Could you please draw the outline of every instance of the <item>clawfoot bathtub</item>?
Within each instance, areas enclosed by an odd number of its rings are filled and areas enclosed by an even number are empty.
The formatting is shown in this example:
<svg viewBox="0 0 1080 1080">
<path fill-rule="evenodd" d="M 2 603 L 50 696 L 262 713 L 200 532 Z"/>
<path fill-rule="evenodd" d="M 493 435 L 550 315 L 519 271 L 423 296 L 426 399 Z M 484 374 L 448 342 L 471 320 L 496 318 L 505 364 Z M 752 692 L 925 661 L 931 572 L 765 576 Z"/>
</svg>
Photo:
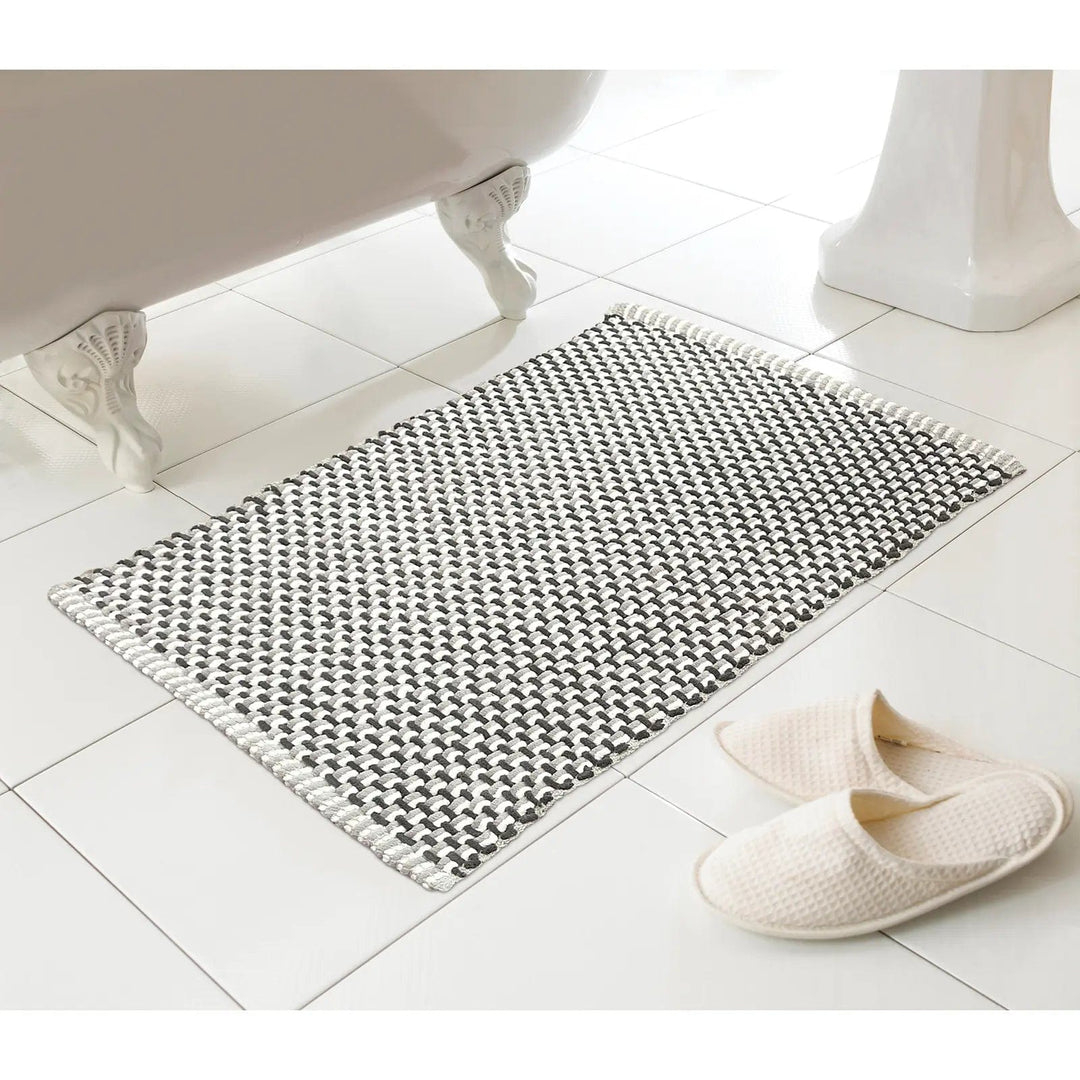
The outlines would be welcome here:
<svg viewBox="0 0 1080 1080">
<path fill-rule="evenodd" d="M 6 250 L 0 277 L 0 359 L 23 352 L 36 381 L 92 427 L 103 461 L 131 490 L 150 490 L 161 450 L 161 439 L 137 409 L 134 369 L 147 342 L 143 309 L 152 303 L 431 200 L 446 231 L 480 273 L 501 315 L 520 320 L 536 297 L 535 273 L 512 251 L 505 225 L 529 192 L 529 163 L 562 146 L 587 113 L 602 78 L 597 72 L 16 72 L 0 73 L 0 229 Z"/>
</svg>

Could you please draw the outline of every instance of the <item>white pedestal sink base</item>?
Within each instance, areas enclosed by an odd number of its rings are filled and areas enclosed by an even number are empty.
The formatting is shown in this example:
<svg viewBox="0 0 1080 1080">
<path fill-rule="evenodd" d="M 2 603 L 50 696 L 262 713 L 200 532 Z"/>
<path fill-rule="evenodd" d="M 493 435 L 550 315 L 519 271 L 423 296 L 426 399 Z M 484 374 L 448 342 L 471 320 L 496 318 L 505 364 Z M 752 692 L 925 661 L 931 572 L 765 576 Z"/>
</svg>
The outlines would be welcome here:
<svg viewBox="0 0 1080 1080">
<path fill-rule="evenodd" d="M 1049 164 L 1050 72 L 975 71 L 971 72 L 903 72 L 900 77 L 888 133 L 872 188 L 861 214 L 827 229 L 820 244 L 820 277 L 829 285 L 969 331 L 1003 331 L 1019 328 L 1080 293 L 1080 231 L 1069 222 L 1054 193 Z"/>
</svg>

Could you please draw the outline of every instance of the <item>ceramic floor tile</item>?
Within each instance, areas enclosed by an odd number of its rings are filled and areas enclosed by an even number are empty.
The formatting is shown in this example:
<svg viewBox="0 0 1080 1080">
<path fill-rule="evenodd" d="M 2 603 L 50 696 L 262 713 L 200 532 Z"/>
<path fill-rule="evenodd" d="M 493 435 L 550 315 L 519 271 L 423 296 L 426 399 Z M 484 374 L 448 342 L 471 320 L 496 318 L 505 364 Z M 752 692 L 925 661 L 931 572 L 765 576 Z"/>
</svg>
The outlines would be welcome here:
<svg viewBox="0 0 1080 1080">
<path fill-rule="evenodd" d="M 674 124 L 606 151 L 610 156 L 761 202 L 772 202 L 821 177 L 831 175 L 880 153 L 895 91 L 895 75 L 866 73 L 841 74 L 819 71 L 786 75 L 767 91 L 732 102 L 705 115 Z"/>
<path fill-rule="evenodd" d="M 176 530 L 187 528 L 204 516 L 186 503 L 159 489 L 145 495 L 119 491 L 0 544 L 0 664 L 3 670 L 0 715 L 0 776 L 11 786 L 170 699 L 169 694 L 55 609 L 47 599 L 47 589 L 94 567 L 110 564 Z"/>
<path fill-rule="evenodd" d="M 0 797 L 0 863 L 6 871 L 0 891 L 0 1009 L 203 1009 L 236 1008 L 227 995 L 12 792 Z"/>
<path fill-rule="evenodd" d="M 733 702 L 716 718 L 727 722 L 880 687 L 901 712 L 996 757 L 1031 761 L 1055 769 L 1080 792 L 1080 745 L 1075 718 L 1080 716 L 1080 679 L 892 595 L 882 595 Z M 894 937 L 1007 1007 L 1078 1007 L 1080 995 L 1074 972 L 1080 960 L 1080 940 L 1073 931 L 1073 913 L 1080 904 L 1080 832 L 1072 828 L 1040 862 L 976 895 L 890 932 Z M 713 721 L 702 725 L 634 775 L 635 780 L 727 835 L 767 820 L 788 807 L 731 763 L 716 745 Z"/>
<path fill-rule="evenodd" d="M 776 203 L 778 207 L 802 214 L 827 223 L 833 223 L 857 215 L 863 207 L 870 190 L 877 169 L 878 161 L 877 157 L 830 176 L 822 178 L 807 186 L 798 189 L 788 196 Z"/>
<path fill-rule="evenodd" d="M 234 292 L 227 293 L 157 318 L 151 326 L 146 353 L 135 374 L 140 407 L 149 422 L 157 428 L 165 442 L 161 468 L 166 468 L 390 368 L 371 355 Z M 69 414 L 37 385 L 27 370 L 5 377 L 9 388 L 73 427 L 88 432 L 82 421 Z"/>
<path fill-rule="evenodd" d="M 467 390 L 567 341 L 578 333 L 602 320 L 610 306 L 620 302 L 635 303 L 676 314 L 708 328 L 721 330 L 730 335 L 792 358 L 802 355 L 801 351 L 725 323 L 698 312 L 613 282 L 597 279 L 534 307 L 522 323 L 502 320 L 423 355 L 406 365 L 407 370 L 461 391 Z"/>
<path fill-rule="evenodd" d="M 238 287 L 247 295 L 397 364 L 499 318 L 478 272 L 448 238 L 436 218 L 421 216 L 417 220 Z M 588 280 L 587 273 L 535 255 L 523 255 L 537 273 L 541 300 Z"/>
<path fill-rule="evenodd" d="M 984 1008 L 990 1003 L 881 935 L 821 946 L 755 936 L 728 926 L 703 901 L 691 882 L 694 859 L 718 841 L 714 832 L 626 780 L 494 876 L 450 905 L 320 998 L 314 1008 L 590 1009 L 595 1008 Z"/>
<path fill-rule="evenodd" d="M 225 286 L 219 283 L 210 283 L 151 305 L 144 310 L 148 321 L 220 294 L 225 291 Z"/>
<path fill-rule="evenodd" d="M 457 396 L 455 392 L 400 369 L 394 369 L 196 457 L 163 473 L 158 479 L 164 487 L 211 513 L 220 513 L 270 483 L 277 482 L 392 427 L 400 421 L 439 406 Z"/>
<path fill-rule="evenodd" d="M 24 378 L 34 382 L 28 370 L 24 369 L 4 377 L 0 386 L 0 541 L 118 489 L 121 485 L 102 465 L 94 446 L 8 390 L 12 381 Z"/>
<path fill-rule="evenodd" d="M 813 352 L 887 311 L 886 306 L 825 286 L 817 276 L 817 246 L 823 227 L 820 222 L 782 210 L 762 208 L 612 273 L 613 279 L 652 294 L 668 298 L 801 349 Z"/>
<path fill-rule="evenodd" d="M 823 354 L 857 369 L 875 374 L 1074 448 L 1080 448 L 1080 365 L 1076 361 L 1074 342 L 1080 334 L 1080 298 L 1063 305 L 1020 330 L 1002 333 L 968 333 L 897 309 L 823 349 Z"/>
<path fill-rule="evenodd" d="M 571 137 L 572 145 L 594 152 L 604 150 L 658 129 L 722 106 L 735 108 L 783 81 L 783 76 L 776 72 L 738 71 L 608 71 L 597 97 L 582 125 Z"/>
<path fill-rule="evenodd" d="M 375 855 L 330 823 L 200 717 L 174 701 L 23 784 L 18 792 L 229 992 L 247 1007 L 296 1007 L 309 1000 L 444 903 L 505 869 L 540 837 L 616 782 L 618 774 L 608 773 L 559 801 L 545 817 L 449 895 L 429 892 L 380 862 Z"/>
<path fill-rule="evenodd" d="M 25 366 L 25 359 L 21 354 L 4 360 L 0 361 L 0 377 Z"/>
<path fill-rule="evenodd" d="M 592 156 L 562 167 L 533 184 L 528 199 L 511 225 L 514 241 L 521 246 L 598 275 L 603 274 L 757 208 L 758 204 L 646 169 L 602 157 Z"/>
<path fill-rule="evenodd" d="M 894 592 L 1074 673 L 1080 675 L 1080 455 L 1073 455 L 980 523 L 892 586 Z"/>
<path fill-rule="evenodd" d="M 418 216 L 419 210 L 408 210 L 333 237 L 319 243 L 297 246 L 296 250 L 267 262 L 262 263 L 221 279 L 219 284 L 224 287 L 233 288 L 327 252 L 331 251 L 413 220 Z"/>
</svg>

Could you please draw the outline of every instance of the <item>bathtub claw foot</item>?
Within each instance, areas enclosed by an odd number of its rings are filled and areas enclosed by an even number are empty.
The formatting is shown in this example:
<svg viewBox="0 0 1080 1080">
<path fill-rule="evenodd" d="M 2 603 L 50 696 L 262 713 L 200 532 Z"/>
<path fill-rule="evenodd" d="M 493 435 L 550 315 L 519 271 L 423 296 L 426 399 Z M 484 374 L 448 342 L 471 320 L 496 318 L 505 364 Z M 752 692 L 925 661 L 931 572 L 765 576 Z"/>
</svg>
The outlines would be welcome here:
<svg viewBox="0 0 1080 1080">
<path fill-rule="evenodd" d="M 139 411 L 135 394 L 133 374 L 146 345 L 146 320 L 142 311 L 110 311 L 101 313 L 58 340 L 24 355 L 34 379 L 70 412 L 85 421 L 92 430 L 102 461 L 128 489 L 141 492 L 151 491 L 162 451 L 162 439 Z"/>
<path fill-rule="evenodd" d="M 486 288 L 504 318 L 521 320 L 536 298 L 536 275 L 532 268 L 517 258 L 507 235 L 506 224 L 524 201 L 529 191 L 530 175 L 527 165 L 515 165 L 495 176 L 464 191 L 440 199 L 436 204 L 439 218 L 449 236 L 481 272 Z"/>
</svg>

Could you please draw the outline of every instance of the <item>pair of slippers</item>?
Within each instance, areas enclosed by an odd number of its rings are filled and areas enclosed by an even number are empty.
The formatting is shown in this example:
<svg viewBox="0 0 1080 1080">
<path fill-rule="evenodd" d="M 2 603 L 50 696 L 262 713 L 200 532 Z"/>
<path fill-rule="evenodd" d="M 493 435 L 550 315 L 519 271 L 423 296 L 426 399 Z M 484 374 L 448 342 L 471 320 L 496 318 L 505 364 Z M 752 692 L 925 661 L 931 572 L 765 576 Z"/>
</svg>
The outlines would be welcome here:
<svg viewBox="0 0 1080 1080">
<path fill-rule="evenodd" d="M 1005 877 L 1042 854 L 1067 826 L 1073 813 L 1072 795 L 1061 778 L 1043 769 L 989 758 L 900 715 L 878 691 L 870 695 L 786 711 L 766 718 L 722 724 L 716 732 L 721 747 L 736 764 L 787 801 L 802 804 L 769 822 L 734 835 L 700 859 L 695 873 L 702 895 L 729 920 L 749 930 L 789 938 L 820 939 L 848 937 L 884 929 L 934 909 Z"/>
</svg>

